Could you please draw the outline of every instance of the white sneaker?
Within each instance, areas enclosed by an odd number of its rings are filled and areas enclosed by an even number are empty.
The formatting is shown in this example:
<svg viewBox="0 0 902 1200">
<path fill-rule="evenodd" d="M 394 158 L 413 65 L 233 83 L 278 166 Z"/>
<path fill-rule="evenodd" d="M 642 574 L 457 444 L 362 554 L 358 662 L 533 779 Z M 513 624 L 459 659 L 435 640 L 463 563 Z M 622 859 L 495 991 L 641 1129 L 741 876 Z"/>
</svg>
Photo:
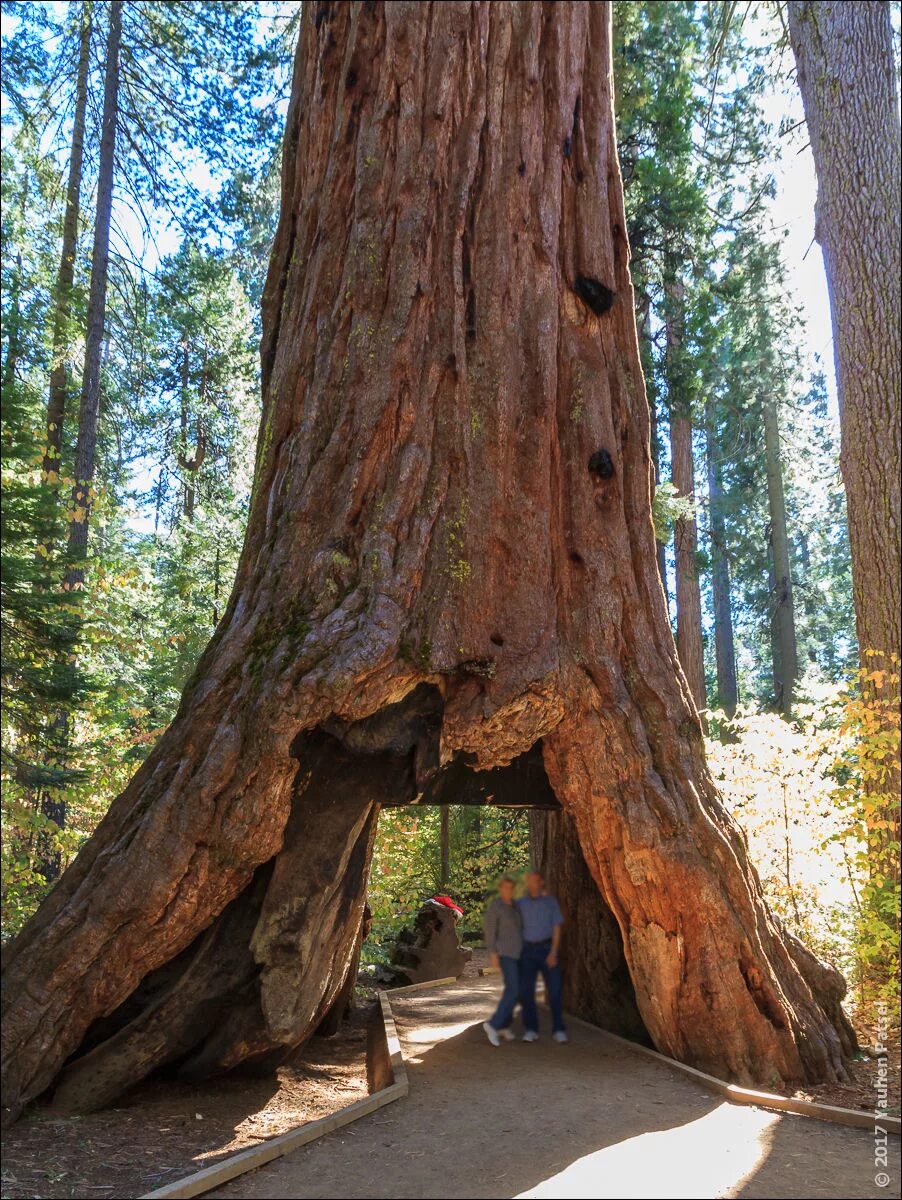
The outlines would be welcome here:
<svg viewBox="0 0 902 1200">
<path fill-rule="evenodd" d="M 500 1040 L 498 1032 L 490 1023 L 489 1021 L 485 1021 L 482 1026 L 490 1043 L 494 1046 L 500 1046 Z"/>
<path fill-rule="evenodd" d="M 522 1041 L 529 1043 L 536 1042 L 539 1038 L 538 1032 L 532 1030 L 528 1030 L 523 1034 Z"/>
<path fill-rule="evenodd" d="M 564 1030 L 560 1030 L 553 1033 L 552 1037 L 555 1042 L 563 1044 L 568 1042 L 569 1040 L 568 1034 Z"/>
<path fill-rule="evenodd" d="M 498 1031 L 499 1036 L 506 1041 L 515 1041 L 515 1035 L 513 1030 L 509 1028 L 504 1028 Z"/>
</svg>

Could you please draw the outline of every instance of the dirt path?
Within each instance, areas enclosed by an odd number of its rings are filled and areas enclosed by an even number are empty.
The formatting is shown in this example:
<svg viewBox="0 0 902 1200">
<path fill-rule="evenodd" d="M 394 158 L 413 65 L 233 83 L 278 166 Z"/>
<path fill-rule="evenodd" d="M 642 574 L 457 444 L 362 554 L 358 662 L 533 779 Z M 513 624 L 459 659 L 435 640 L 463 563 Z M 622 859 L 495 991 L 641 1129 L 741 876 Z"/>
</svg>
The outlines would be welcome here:
<svg viewBox="0 0 902 1200">
<path fill-rule="evenodd" d="M 553 1045 L 545 1030 L 538 1044 L 510 1043 L 495 1049 L 488 1044 L 479 1025 L 491 1007 L 497 984 L 492 978 L 392 1000 L 410 1074 L 410 1096 L 216 1192 L 220 1200 L 310 1198 L 322 1200 L 531 1197 L 547 1199 L 660 1197 L 865 1198 L 898 1192 L 898 1138 L 890 1143 L 892 1183 L 882 1188 L 876 1184 L 872 1133 L 725 1104 L 664 1066 L 625 1051 L 584 1026 L 573 1027 L 569 1046 Z"/>
</svg>

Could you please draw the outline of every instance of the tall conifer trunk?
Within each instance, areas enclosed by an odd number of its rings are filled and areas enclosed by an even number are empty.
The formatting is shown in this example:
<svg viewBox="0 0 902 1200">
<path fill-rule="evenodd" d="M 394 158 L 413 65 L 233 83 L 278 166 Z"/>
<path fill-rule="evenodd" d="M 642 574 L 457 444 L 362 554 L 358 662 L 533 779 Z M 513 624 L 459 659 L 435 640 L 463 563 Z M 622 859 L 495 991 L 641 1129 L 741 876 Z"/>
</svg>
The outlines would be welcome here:
<svg viewBox="0 0 902 1200">
<path fill-rule="evenodd" d="M 122 8 L 122 0 L 112 0 L 109 11 L 109 25 L 106 49 L 103 106 L 90 287 L 88 304 L 84 367 L 75 458 L 75 471 L 69 526 L 68 549 L 70 561 L 65 584 L 70 590 L 83 582 L 95 469 L 101 392 L 101 372 L 105 321 L 117 125 Z"/>
<path fill-rule="evenodd" d="M 818 182 L 815 235 L 823 252 L 830 296 L 841 428 L 841 469 L 846 492 L 857 634 L 863 674 L 863 691 L 881 738 L 898 747 L 898 708 L 902 623 L 902 443 L 902 387 L 899 365 L 902 354 L 902 315 L 899 289 L 902 249 L 899 213 L 899 182 L 902 147 L 890 7 L 884 0 L 866 0 L 845 4 L 792 0 L 788 5 L 789 29 Z M 863 784 L 871 794 L 871 839 L 879 874 L 899 876 L 900 797 L 902 780 L 898 750 L 883 772 L 883 765 Z"/>
<path fill-rule="evenodd" d="M 712 400 L 708 403 L 706 418 L 706 460 L 712 571 L 713 614 L 717 686 L 717 703 L 731 719 L 735 714 L 738 701 L 738 688 L 732 618 L 730 565 L 726 539 L 726 524 L 723 511 L 723 494 L 719 456 L 716 434 L 716 403 Z"/>
<path fill-rule="evenodd" d="M 638 318 L 638 331 L 640 346 L 640 359 L 646 383 L 646 390 L 648 397 L 650 421 L 650 446 L 652 459 L 654 483 L 656 487 L 662 482 L 660 459 L 660 439 L 657 416 L 657 409 L 651 377 L 654 365 L 651 332 L 651 300 L 646 291 L 639 296 L 637 308 Z M 656 554 L 660 578 L 666 597 L 668 592 L 666 553 L 666 543 L 656 540 Z"/>
<path fill-rule="evenodd" d="M 62 585 L 64 591 L 79 590 L 83 583 L 96 456 L 101 382 L 101 364 L 105 318 L 117 114 L 122 0 L 112 0 L 110 11 L 105 63 L 103 111 L 83 378 L 68 530 L 67 561 Z M 82 12 L 78 87 L 72 155 L 77 171 L 70 172 L 54 321 L 54 349 L 61 351 L 69 315 L 78 214 L 90 37 L 90 9 Z M 62 425 L 67 405 L 68 373 L 65 361 L 55 359 L 51 375 L 44 477 L 51 484 L 59 477 Z M 48 765 L 56 769 L 65 768 L 69 750 L 71 713 L 61 707 L 50 720 L 46 738 Z M 42 814 L 60 828 L 66 826 L 67 806 L 64 793 L 57 787 L 42 788 L 40 803 Z M 38 846 L 39 868 L 49 882 L 59 876 L 61 854 L 44 834 Z M 75 659 L 80 633 L 80 617 L 70 621 L 66 636 L 67 653 Z"/>
<path fill-rule="evenodd" d="M 771 611 L 775 696 L 776 704 L 786 716 L 791 712 L 798 673 L 798 665 L 790 550 L 784 487 L 781 445 L 777 407 L 772 397 L 766 395 L 762 401 L 764 433 L 772 576 L 771 581 Z"/>
<path fill-rule="evenodd" d="M 667 299 L 666 332 L 667 343 L 665 364 L 668 386 L 672 482 L 679 496 L 695 504 L 695 472 L 691 407 L 687 398 L 684 346 L 685 292 L 682 282 L 675 276 L 666 286 Z M 677 623 L 676 641 L 679 658 L 697 709 L 702 710 L 706 707 L 701 595 L 697 557 L 697 521 L 694 512 L 674 522 L 674 546 Z"/>
<path fill-rule="evenodd" d="M 375 811 L 468 786 L 557 799 L 572 818 L 587 869 L 617 924 L 641 1022 L 662 1051 L 744 1081 L 841 1077 L 853 1038 L 841 1013 L 842 979 L 792 940 L 766 906 L 741 833 L 723 808 L 706 769 L 700 722 L 677 660 L 655 558 L 648 406 L 642 386 L 611 100 L 609 5 L 501 3 L 305 4 L 285 143 L 281 218 L 264 298 L 264 407 L 249 528 L 232 598 L 170 728 L 11 950 L 4 978 L 4 1103 L 11 1113 L 54 1082 L 69 1057 L 58 1101 L 71 1108 L 100 1104 L 164 1060 L 192 1078 L 250 1060 L 266 1067 L 311 1034 L 341 991 L 358 937 Z"/>
<path fill-rule="evenodd" d="M 46 426 L 46 441 L 43 462 L 43 477 L 49 484 L 54 485 L 59 481 L 64 424 L 68 406 L 69 376 L 69 347 L 72 335 L 70 323 L 78 235 L 86 123 L 92 25 L 92 11 L 90 3 L 83 2 L 80 7 L 79 46 L 71 143 L 59 266 L 53 294 L 52 339 L 52 356 Z"/>
</svg>

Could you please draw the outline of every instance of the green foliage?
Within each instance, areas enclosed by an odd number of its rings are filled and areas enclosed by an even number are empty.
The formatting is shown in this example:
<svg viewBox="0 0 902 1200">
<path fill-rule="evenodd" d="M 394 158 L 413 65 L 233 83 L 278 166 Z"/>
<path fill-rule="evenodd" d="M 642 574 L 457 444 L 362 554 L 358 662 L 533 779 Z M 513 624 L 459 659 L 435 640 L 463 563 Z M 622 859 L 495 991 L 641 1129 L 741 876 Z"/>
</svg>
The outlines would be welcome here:
<svg viewBox="0 0 902 1200">
<path fill-rule="evenodd" d="M 54 305 L 70 144 L 81 5 L 4 4 L 3 218 L 3 593 L 2 695 L 4 935 L 16 931 L 87 837 L 174 714 L 181 690 L 226 606 L 246 521 L 259 402 L 255 320 L 247 291 L 260 296 L 267 243 L 274 226 L 281 112 L 296 11 L 283 19 L 283 5 L 130 2 L 123 5 L 123 41 L 111 263 L 94 497 L 85 585 L 65 591 L 65 498 L 71 493 L 91 238 L 93 192 L 105 26 L 101 5 L 94 5 L 85 165 L 71 308 L 64 334 L 68 394 L 59 478 L 42 478 Z M 238 179 L 254 201 L 254 233 L 244 227 L 247 206 L 235 200 Z M 176 246 L 162 258 L 159 242 Z"/>
<path fill-rule="evenodd" d="M 367 962 L 387 961 L 396 932 L 409 923 L 425 899 L 444 890 L 463 908 L 462 933 L 476 935 L 481 930 L 482 914 L 498 878 L 505 873 L 521 873 L 529 866 L 528 814 L 522 810 L 473 806 L 451 806 L 449 824 L 449 878 L 446 886 L 441 884 L 440 809 L 436 807 L 387 809 L 380 816 L 368 895 L 373 921 L 372 931 L 363 954 Z"/>
<path fill-rule="evenodd" d="M 765 398 L 778 409 L 795 596 L 798 657 L 820 679 L 839 680 L 854 657 L 848 540 L 838 466 L 838 422 L 828 404 L 821 370 L 807 357 L 804 328 L 785 289 L 780 247 L 769 227 L 767 202 L 774 189 L 770 171 L 780 147 L 761 110 L 761 95 L 767 81 L 768 45 L 732 17 L 730 4 L 616 3 L 614 15 L 614 60 L 618 137 L 640 323 L 640 350 L 655 422 L 653 451 L 660 471 L 653 509 L 658 540 L 670 544 L 675 521 L 694 516 L 699 528 L 698 572 L 708 612 L 713 614 L 712 563 L 716 551 L 727 560 L 740 695 L 767 704 L 774 698 L 773 625 L 777 601 L 770 565 L 770 538 L 762 412 Z M 666 438 L 671 412 L 691 418 L 695 431 L 695 506 L 668 484 L 669 459 Z M 716 693 L 714 644 L 707 618 L 704 626 L 709 695 Z M 721 495 L 711 502 L 705 464 L 716 474 Z M 715 535 L 711 503 L 716 503 L 721 530 Z M 679 330 L 678 338 L 667 337 L 668 326 Z"/>
<path fill-rule="evenodd" d="M 652 513 L 656 538 L 660 543 L 666 543 L 672 538 L 675 521 L 695 516 L 695 504 L 691 498 L 679 495 L 675 486 L 668 480 L 656 486 L 653 498 Z"/>
<path fill-rule="evenodd" d="M 843 722 L 835 746 L 835 756 L 828 771 L 833 783 L 832 797 L 840 818 L 840 828 L 827 836 L 824 848 L 839 842 L 859 880 L 856 898 L 855 942 L 858 954 L 858 977 L 867 1005 L 899 1000 L 900 851 L 899 842 L 900 680 L 898 657 L 885 658 L 872 649 L 864 652 L 869 665 L 861 669 L 844 696 Z"/>
<path fill-rule="evenodd" d="M 877 1000 L 898 995 L 899 847 L 893 834 L 893 808 L 885 788 L 899 750 L 898 679 L 886 676 L 887 689 L 879 700 L 865 698 L 861 682 L 816 685 L 788 723 L 775 713 L 740 709 L 732 722 L 716 711 L 711 716 L 707 753 L 713 776 L 728 809 L 744 829 L 765 896 L 789 929 L 842 971 L 851 986 L 850 1003 L 856 1013 L 867 1019 Z"/>
</svg>

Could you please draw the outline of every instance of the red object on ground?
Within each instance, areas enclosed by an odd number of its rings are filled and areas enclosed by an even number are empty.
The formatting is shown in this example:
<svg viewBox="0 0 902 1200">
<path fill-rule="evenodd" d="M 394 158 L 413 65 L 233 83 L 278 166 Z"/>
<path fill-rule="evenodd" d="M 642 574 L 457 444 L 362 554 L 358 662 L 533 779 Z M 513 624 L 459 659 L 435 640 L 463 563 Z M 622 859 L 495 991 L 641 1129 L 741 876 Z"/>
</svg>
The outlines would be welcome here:
<svg viewBox="0 0 902 1200">
<path fill-rule="evenodd" d="M 463 915 L 463 909 L 447 895 L 436 895 L 431 898 L 435 902 L 453 910 L 461 919 Z"/>
</svg>

